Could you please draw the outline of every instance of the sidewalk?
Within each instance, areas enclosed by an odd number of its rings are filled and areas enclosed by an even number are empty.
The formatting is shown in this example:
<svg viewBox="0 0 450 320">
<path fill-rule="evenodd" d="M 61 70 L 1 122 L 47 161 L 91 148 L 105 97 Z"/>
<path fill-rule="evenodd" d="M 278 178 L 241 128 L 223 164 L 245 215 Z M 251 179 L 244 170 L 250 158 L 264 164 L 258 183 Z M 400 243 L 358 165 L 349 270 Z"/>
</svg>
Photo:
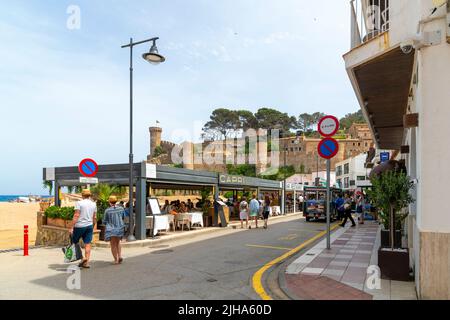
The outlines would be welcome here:
<svg viewBox="0 0 450 320">
<path fill-rule="evenodd" d="M 368 266 L 377 265 L 377 259 L 379 244 L 379 224 L 371 221 L 366 221 L 364 225 L 359 225 L 354 228 L 348 227 L 339 229 L 331 235 L 331 250 L 326 250 L 326 239 L 324 239 L 311 249 L 299 257 L 286 268 L 282 288 L 288 296 L 294 299 L 307 300 L 416 300 L 415 282 L 405 282 L 381 280 L 381 289 L 369 290 L 366 285 L 367 277 L 372 274 L 367 274 Z"/>
</svg>

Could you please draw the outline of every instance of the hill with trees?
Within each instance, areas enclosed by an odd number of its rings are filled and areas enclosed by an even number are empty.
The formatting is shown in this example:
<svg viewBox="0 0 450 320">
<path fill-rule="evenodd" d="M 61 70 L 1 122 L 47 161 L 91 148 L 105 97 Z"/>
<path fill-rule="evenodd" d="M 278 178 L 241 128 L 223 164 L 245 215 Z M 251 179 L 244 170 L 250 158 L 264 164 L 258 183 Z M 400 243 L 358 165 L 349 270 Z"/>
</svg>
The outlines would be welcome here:
<svg viewBox="0 0 450 320">
<path fill-rule="evenodd" d="M 265 129 L 269 131 L 276 129 L 280 130 L 281 134 L 285 136 L 295 134 L 291 130 L 297 131 L 295 133 L 311 137 L 318 136 L 317 129 L 317 125 L 319 121 L 325 114 L 321 112 L 307 113 L 303 113 L 297 116 L 290 115 L 271 108 L 261 108 L 256 113 L 246 110 L 232 110 L 224 108 L 220 108 L 213 111 L 208 122 L 204 125 L 203 130 L 202 138 L 206 140 L 219 140 L 239 136 L 248 129 Z M 346 133 L 353 123 L 366 123 L 361 110 L 354 113 L 350 113 L 340 119 L 340 127 L 341 133 Z"/>
</svg>

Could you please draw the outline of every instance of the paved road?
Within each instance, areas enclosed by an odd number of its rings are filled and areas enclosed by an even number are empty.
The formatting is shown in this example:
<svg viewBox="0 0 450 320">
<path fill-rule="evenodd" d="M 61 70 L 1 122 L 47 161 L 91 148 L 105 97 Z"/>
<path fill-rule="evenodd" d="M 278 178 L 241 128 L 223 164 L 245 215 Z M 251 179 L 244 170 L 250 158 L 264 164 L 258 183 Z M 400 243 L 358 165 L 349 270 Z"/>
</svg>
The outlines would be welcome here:
<svg viewBox="0 0 450 320">
<path fill-rule="evenodd" d="M 108 249 L 94 249 L 91 269 L 81 271 L 81 290 L 68 290 L 65 285 L 69 275 L 65 272 L 67 265 L 61 264 L 62 254 L 58 249 L 37 249 L 32 251 L 30 257 L 21 257 L 20 253 L 12 254 L 0 254 L 0 299 L 29 298 L 54 299 L 213 299 L 221 300 L 234 299 L 242 300 L 259 298 L 252 287 L 252 276 L 262 266 L 312 237 L 325 229 L 325 223 L 306 222 L 297 215 L 271 225 L 268 230 L 261 229 L 243 230 L 224 230 L 212 235 L 203 236 L 190 240 L 181 240 L 165 244 L 155 248 L 130 248 L 124 250 L 125 264 L 113 267 L 110 262 L 110 253 Z M 276 289 L 270 292 L 277 298 L 283 298 L 281 293 L 277 295 Z M 269 273 L 269 282 L 277 278 Z"/>
</svg>

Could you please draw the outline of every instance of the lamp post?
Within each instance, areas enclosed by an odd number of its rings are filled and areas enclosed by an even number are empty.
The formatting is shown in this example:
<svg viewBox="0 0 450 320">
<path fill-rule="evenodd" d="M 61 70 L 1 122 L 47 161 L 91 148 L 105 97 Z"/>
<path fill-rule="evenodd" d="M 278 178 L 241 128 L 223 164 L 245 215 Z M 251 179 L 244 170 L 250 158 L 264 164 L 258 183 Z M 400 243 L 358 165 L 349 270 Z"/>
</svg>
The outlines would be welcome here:
<svg viewBox="0 0 450 320">
<path fill-rule="evenodd" d="M 129 234 L 126 241 L 135 241 L 134 232 L 134 222 L 133 196 L 133 191 L 134 187 L 133 178 L 133 47 L 137 45 L 149 42 L 153 42 L 153 43 L 149 52 L 142 55 L 143 58 L 148 62 L 156 65 L 165 61 L 164 57 L 158 53 L 158 50 L 156 46 L 156 42 L 159 38 L 155 37 L 153 38 L 137 42 L 133 42 L 133 38 L 130 38 L 130 43 L 125 45 L 121 46 L 121 48 L 130 48 L 130 116 L 130 142 L 129 165 L 129 223 L 130 221 L 129 230 Z"/>
</svg>

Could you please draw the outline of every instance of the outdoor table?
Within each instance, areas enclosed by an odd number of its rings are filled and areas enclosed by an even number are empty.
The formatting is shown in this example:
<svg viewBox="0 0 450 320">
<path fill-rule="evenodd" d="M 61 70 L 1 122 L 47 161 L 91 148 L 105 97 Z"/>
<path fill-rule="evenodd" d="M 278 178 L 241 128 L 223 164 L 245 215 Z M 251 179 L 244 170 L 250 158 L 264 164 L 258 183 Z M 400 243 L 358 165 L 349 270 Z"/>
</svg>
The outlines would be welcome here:
<svg viewBox="0 0 450 320">
<path fill-rule="evenodd" d="M 272 215 L 279 215 L 281 214 L 281 210 L 280 206 L 272 206 Z"/>
<path fill-rule="evenodd" d="M 168 215 L 155 215 L 153 216 L 147 216 L 146 219 L 146 228 L 148 229 L 152 229 L 152 226 L 155 233 L 157 235 L 158 231 L 162 230 L 166 231 L 170 229 L 169 219 Z M 153 225 L 153 221 L 154 219 L 155 223 Z"/>
<path fill-rule="evenodd" d="M 191 225 L 198 224 L 202 227 L 204 226 L 203 223 L 203 213 L 201 212 L 190 212 L 192 213 L 187 213 L 190 217 Z"/>
</svg>

